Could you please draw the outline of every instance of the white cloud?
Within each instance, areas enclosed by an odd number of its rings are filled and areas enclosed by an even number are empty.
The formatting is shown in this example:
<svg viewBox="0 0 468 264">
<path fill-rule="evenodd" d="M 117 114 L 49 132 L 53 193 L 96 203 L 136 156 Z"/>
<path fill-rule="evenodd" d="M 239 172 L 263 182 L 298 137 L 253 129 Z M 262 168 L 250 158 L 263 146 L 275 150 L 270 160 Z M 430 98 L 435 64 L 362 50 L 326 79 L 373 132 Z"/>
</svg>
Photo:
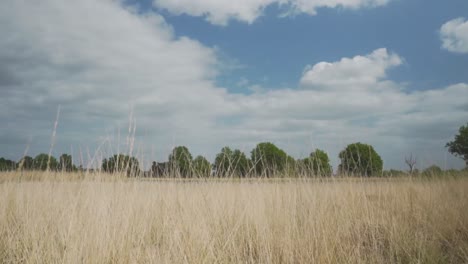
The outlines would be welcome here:
<svg viewBox="0 0 468 264">
<path fill-rule="evenodd" d="M 440 35 L 443 43 L 442 46 L 445 49 L 452 52 L 461 53 L 468 53 L 468 21 L 464 20 L 466 19 L 461 17 L 449 21 L 443 25 L 440 30 Z"/>
<path fill-rule="evenodd" d="M 238 0 L 236 1 L 226 0 L 153 0 L 156 7 L 165 9 L 177 15 L 186 14 L 193 16 L 204 16 L 210 23 L 218 25 L 224 25 L 228 24 L 229 20 L 237 20 L 248 23 L 252 23 L 263 14 L 264 9 L 268 6 L 273 5 L 277 5 L 286 10 L 283 14 L 287 15 L 301 13 L 315 15 L 317 8 L 325 7 L 332 8 L 340 7 L 350 9 L 356 9 L 360 8 L 382 6 L 387 4 L 390 0 Z"/>
<path fill-rule="evenodd" d="M 389 68 L 401 65 L 403 60 L 396 54 L 389 54 L 385 48 L 381 48 L 374 51 L 370 54 L 366 56 L 356 56 L 352 58 L 344 58 L 337 62 L 332 63 L 326 62 L 322 62 L 318 63 L 313 66 L 307 66 L 300 82 L 304 88 L 313 89 L 333 89 L 348 90 L 365 89 L 376 86 L 380 81 L 386 77 L 386 73 Z"/>
<path fill-rule="evenodd" d="M 400 166 L 404 155 L 410 152 L 421 155 L 432 155 L 434 162 L 444 161 L 444 145 L 466 119 L 468 109 L 467 84 L 459 84 L 435 90 L 411 92 L 386 77 L 389 70 L 403 63 L 404 59 L 385 49 L 377 49 L 369 54 L 347 58 L 334 62 L 320 62 L 305 69 L 300 86 L 270 91 L 267 87 L 256 87 L 253 94 L 233 94 L 215 84 L 219 59 L 217 51 L 189 38 L 176 38 L 171 27 L 157 13 L 139 14 L 115 1 L 107 0 L 64 1 L 60 0 L 28 1 L 4 0 L 0 5 L 0 80 L 0 122 L 5 125 L 0 128 L 1 155 L 21 155 L 29 140 L 32 154 L 48 151 L 56 108 L 60 104 L 61 110 L 55 154 L 70 152 L 72 147 L 76 156 L 92 156 L 93 148 L 107 139 L 116 152 L 120 127 L 121 142 L 125 142 L 130 114 L 136 121 L 137 149 L 149 159 L 164 159 L 174 145 L 185 144 L 196 154 L 202 154 L 212 158 L 223 145 L 239 147 L 248 153 L 258 141 L 273 141 L 295 156 L 306 155 L 315 147 L 327 149 L 336 165 L 336 156 L 345 145 L 354 141 L 364 141 L 373 144 L 382 155 L 388 166 Z M 110 153 L 109 146 L 104 146 L 105 154 Z M 451 165 L 462 165 L 449 159 Z"/>
<path fill-rule="evenodd" d="M 268 91 L 238 98 L 238 103 L 244 112 L 239 114 L 244 120 L 234 131 L 239 134 L 245 131 L 245 138 L 270 139 L 298 153 L 303 153 L 304 148 L 322 147 L 331 151 L 333 160 L 337 163 L 336 155 L 346 144 L 356 141 L 363 141 L 371 143 L 383 154 L 388 166 L 401 166 L 405 154 L 414 151 L 427 163 L 436 162 L 442 167 L 446 159 L 444 145 L 453 135 L 459 125 L 464 124 L 468 111 L 468 84 L 459 84 L 439 89 L 410 92 L 401 85 L 390 80 L 386 77 L 389 70 L 403 63 L 404 59 L 394 53 L 390 53 L 385 49 L 378 49 L 367 55 L 344 58 L 336 62 L 321 62 L 306 68 L 301 79 L 301 89 L 285 89 Z"/>
<path fill-rule="evenodd" d="M 198 126 L 204 126 L 223 111 L 213 112 L 212 107 L 221 108 L 226 90 L 214 87 L 214 78 L 217 74 L 216 66 L 218 62 L 215 50 L 204 46 L 192 39 L 174 37 L 172 30 L 158 14 L 138 15 L 115 1 L 62 1 L 50 0 L 41 2 L 8 0 L 2 2 L 0 10 L 0 30 L 4 36 L 0 40 L 0 68 L 5 70 L 9 79 L 14 79 L 18 82 L 0 86 L 7 96 L 0 97 L 0 105 L 4 108 L 0 118 L 10 125 L 5 128 L 28 132 L 37 140 L 49 137 L 50 131 L 47 121 L 53 119 L 56 107 L 61 104 L 64 118 L 59 122 L 63 134 L 73 134 L 73 129 L 113 127 L 119 124 L 125 124 L 132 106 L 136 115 L 143 115 L 142 119 L 152 123 L 138 126 L 161 127 L 161 140 L 170 139 L 175 131 L 183 131 Z M 82 133 L 83 140 L 94 140 L 99 137 L 93 133 Z"/>
</svg>

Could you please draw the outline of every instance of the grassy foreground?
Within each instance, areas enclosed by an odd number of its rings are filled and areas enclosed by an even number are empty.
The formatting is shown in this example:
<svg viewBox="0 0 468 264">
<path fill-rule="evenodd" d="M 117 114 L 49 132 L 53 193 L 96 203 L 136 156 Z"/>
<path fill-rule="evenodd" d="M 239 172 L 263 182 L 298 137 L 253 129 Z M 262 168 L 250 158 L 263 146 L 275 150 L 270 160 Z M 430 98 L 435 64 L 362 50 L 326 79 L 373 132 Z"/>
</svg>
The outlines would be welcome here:
<svg viewBox="0 0 468 264">
<path fill-rule="evenodd" d="M 63 175 L 35 177 L 3 172 L 0 177 L 0 263 L 468 263 L 468 178 L 404 179 L 345 179 L 321 181 L 311 180 L 189 181 L 163 180 L 110 179 L 105 175 L 72 180 L 75 175 Z"/>
</svg>

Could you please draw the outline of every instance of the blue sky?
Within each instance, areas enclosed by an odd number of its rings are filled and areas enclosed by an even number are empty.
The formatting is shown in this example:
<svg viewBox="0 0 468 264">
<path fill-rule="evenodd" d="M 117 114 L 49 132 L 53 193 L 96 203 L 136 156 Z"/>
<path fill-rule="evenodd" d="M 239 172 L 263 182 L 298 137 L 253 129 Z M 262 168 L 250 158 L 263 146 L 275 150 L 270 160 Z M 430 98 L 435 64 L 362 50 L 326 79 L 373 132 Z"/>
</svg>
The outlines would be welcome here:
<svg viewBox="0 0 468 264">
<path fill-rule="evenodd" d="M 18 160 L 24 153 L 34 156 L 53 147 L 53 154 L 72 153 L 77 163 L 98 164 L 100 159 L 119 151 L 130 152 L 146 163 L 165 159 L 175 145 L 187 145 L 194 155 L 203 155 L 211 159 L 226 145 L 248 152 L 259 142 L 272 141 L 296 158 L 305 157 L 317 147 L 328 151 L 335 169 L 339 162 L 337 155 L 347 144 L 359 141 L 372 144 L 383 157 L 385 168 L 405 168 L 404 155 L 417 155 L 420 169 L 435 164 L 445 168 L 462 168 L 464 161 L 448 154 L 444 146 L 468 119 L 468 4 L 465 0 L 438 1 L 368 0 L 252 0 L 234 1 L 183 0 L 69 1 L 45 0 L 39 5 L 33 1 L 5 0 L 0 5 L 0 90 L 3 95 L 0 102 L 0 155 Z M 51 137 L 58 108 L 59 116 L 56 137 Z"/>
<path fill-rule="evenodd" d="M 362 10 L 347 10 L 323 8 L 314 16 L 300 14 L 293 17 L 279 18 L 281 12 L 277 6 L 268 7 L 260 18 L 251 24 L 234 20 L 226 26 L 213 25 L 202 18 L 185 15 L 176 15 L 162 11 L 168 23 L 173 26 L 178 36 L 188 36 L 199 41 L 208 46 L 218 47 L 226 59 L 243 67 L 219 76 L 219 84 L 234 89 L 242 76 L 256 83 L 278 88 L 296 86 L 305 65 L 323 61 L 335 61 L 343 57 L 366 53 L 382 46 L 396 52 L 407 60 L 405 66 L 390 72 L 390 77 L 394 80 L 409 83 L 411 89 L 426 89 L 439 87 L 459 82 L 468 82 L 468 68 L 466 56 L 461 56 L 442 50 L 438 31 L 441 25 L 452 18 L 468 16 L 468 2 L 463 0 L 443 1 L 425 1 L 421 0 L 405 1 L 392 1 L 384 7 Z M 146 5 L 142 4 L 146 8 L 150 8 Z"/>
</svg>

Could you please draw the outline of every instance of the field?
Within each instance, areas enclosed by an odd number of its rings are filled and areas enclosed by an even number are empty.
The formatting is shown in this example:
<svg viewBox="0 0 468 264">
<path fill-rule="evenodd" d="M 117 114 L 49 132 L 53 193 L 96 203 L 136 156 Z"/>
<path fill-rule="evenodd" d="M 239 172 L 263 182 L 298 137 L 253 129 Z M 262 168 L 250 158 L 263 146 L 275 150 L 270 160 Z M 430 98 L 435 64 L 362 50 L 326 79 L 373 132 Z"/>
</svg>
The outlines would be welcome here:
<svg viewBox="0 0 468 264">
<path fill-rule="evenodd" d="M 23 174 L 14 172 L 0 174 L 0 263 L 468 263 L 468 177 L 399 178 L 383 179 L 342 178 L 321 180 L 282 179 L 222 180 L 165 180 L 131 179 L 108 175 L 49 174 L 45 173 Z"/>
</svg>

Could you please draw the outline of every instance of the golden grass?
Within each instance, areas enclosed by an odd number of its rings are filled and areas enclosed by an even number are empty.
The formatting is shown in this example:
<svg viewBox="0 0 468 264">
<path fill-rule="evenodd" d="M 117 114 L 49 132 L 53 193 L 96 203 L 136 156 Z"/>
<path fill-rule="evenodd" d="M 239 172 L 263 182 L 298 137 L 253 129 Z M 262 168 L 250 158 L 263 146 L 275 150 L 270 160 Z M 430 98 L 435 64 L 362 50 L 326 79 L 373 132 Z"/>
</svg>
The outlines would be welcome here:
<svg viewBox="0 0 468 264">
<path fill-rule="evenodd" d="M 213 181 L 140 180 L 113 177 L 111 181 L 108 175 L 86 176 L 75 174 L 46 175 L 42 172 L 31 175 L 16 173 L 0 173 L 0 263 L 7 263 L 468 263 L 468 178 L 425 179 L 386 179 L 376 180 L 346 179 L 322 181 L 312 180 L 283 180 Z"/>
</svg>

